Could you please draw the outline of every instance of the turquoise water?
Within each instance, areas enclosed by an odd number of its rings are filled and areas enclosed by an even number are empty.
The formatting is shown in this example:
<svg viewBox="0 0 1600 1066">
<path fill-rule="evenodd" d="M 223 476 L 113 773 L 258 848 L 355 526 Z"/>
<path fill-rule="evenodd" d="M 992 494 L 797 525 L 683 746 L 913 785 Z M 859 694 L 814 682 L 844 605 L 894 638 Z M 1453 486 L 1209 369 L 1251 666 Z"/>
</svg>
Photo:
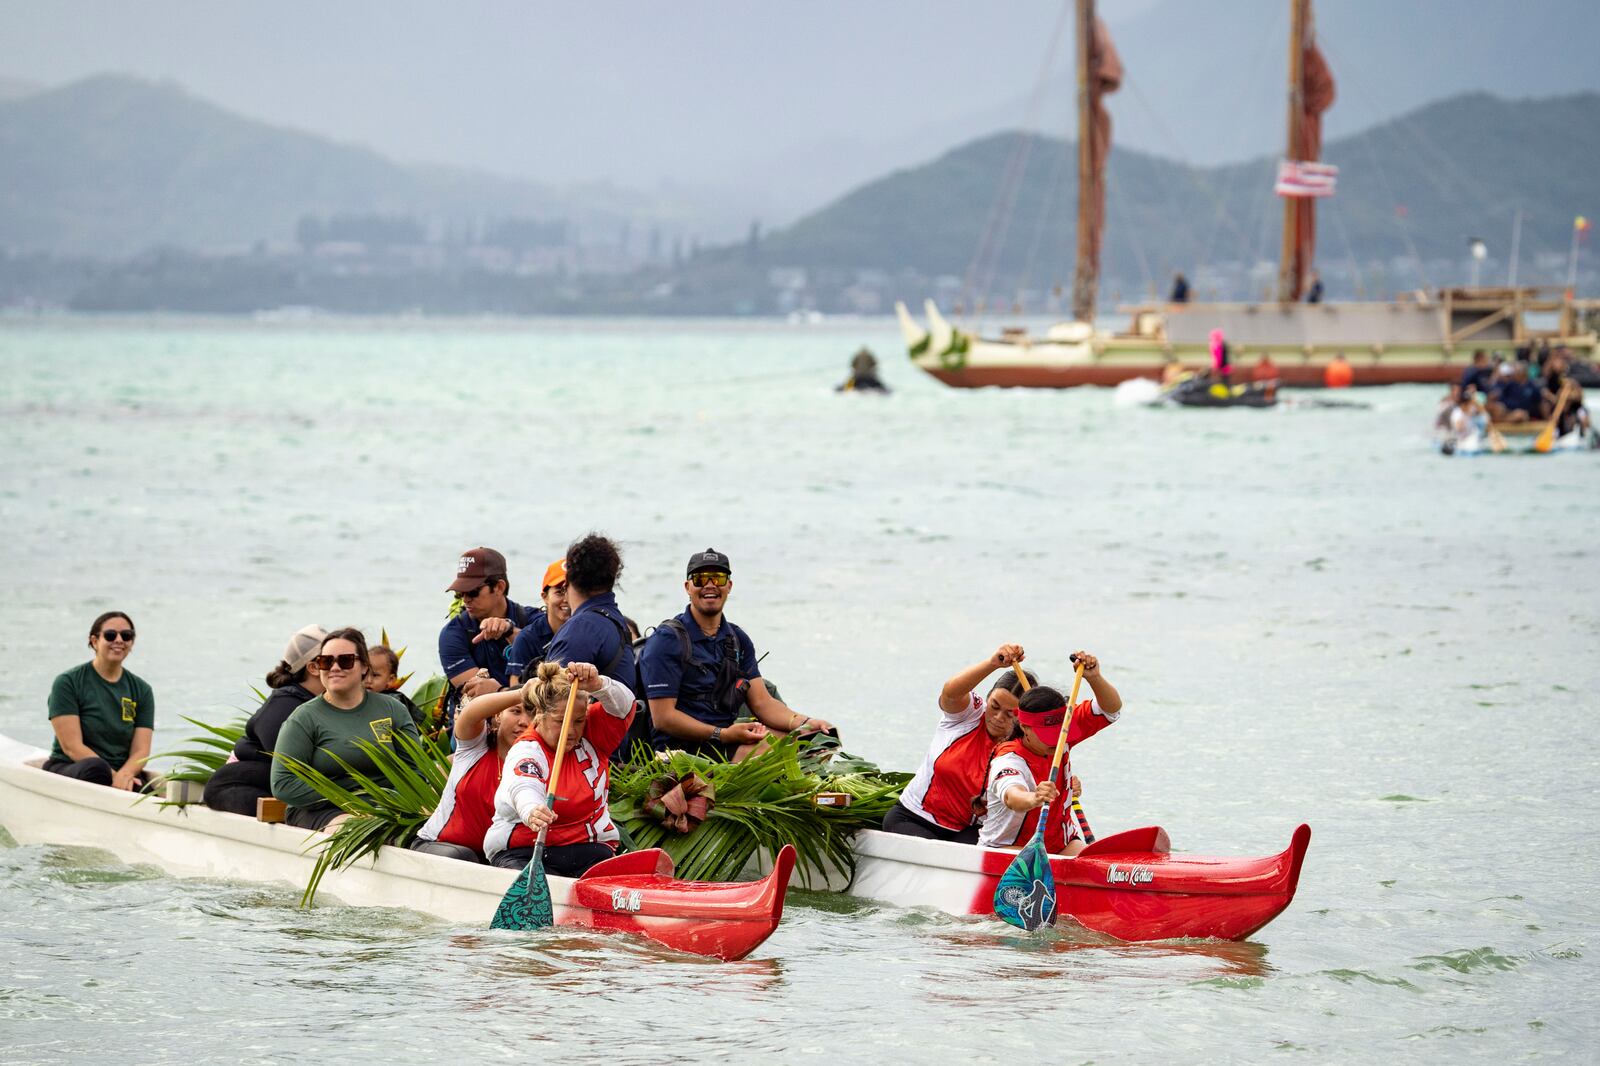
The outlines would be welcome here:
<svg viewBox="0 0 1600 1066">
<path fill-rule="evenodd" d="M 293 325 L 154 320 L 0 322 L 1 733 L 44 744 L 49 680 L 82 657 L 88 621 L 108 605 L 133 614 L 141 635 L 130 665 L 156 688 L 160 748 L 188 734 L 178 715 L 231 718 L 301 624 L 383 626 L 426 674 L 457 553 L 482 542 L 509 555 L 513 598 L 531 598 L 539 574 L 576 534 L 600 528 L 624 543 L 623 606 L 647 625 L 682 609 L 682 560 L 710 544 L 734 559 L 730 616 L 749 631 L 791 704 L 839 723 L 849 748 L 891 767 L 915 768 L 944 677 L 1013 639 L 1047 677 L 1064 677 L 1068 651 L 1093 649 L 1128 703 L 1123 721 L 1074 753 L 1097 832 L 1161 823 L 1181 850 L 1252 855 L 1280 850 L 1301 820 L 1315 829 L 1297 901 L 1248 944 L 1117 945 L 1080 933 L 1029 941 L 992 924 L 802 893 L 756 958 L 732 965 L 683 958 L 637 942 L 560 933 L 516 943 L 406 912 L 333 907 L 298 912 L 296 886 L 178 880 L 83 848 L 0 848 L 0 1040 L 9 1061 L 65 1061 L 104 1054 L 112 1033 L 145 1061 L 272 1061 L 349 1054 L 411 1063 L 466 1049 L 488 1059 L 592 1058 L 647 1063 L 667 1058 L 1029 1061 L 1265 1059 L 1282 1050 L 1325 1062 L 1592 1057 L 1597 1036 L 1595 714 L 1600 685 L 1600 455 L 1443 459 L 1427 443 L 1437 389 L 1401 386 L 1354 394 L 1370 408 L 1205 412 L 1121 408 L 1108 390 L 963 392 L 938 386 L 901 361 L 891 324 L 315 322 Z M 893 397 L 835 395 L 851 351 L 865 341 L 882 357 Z"/>
</svg>

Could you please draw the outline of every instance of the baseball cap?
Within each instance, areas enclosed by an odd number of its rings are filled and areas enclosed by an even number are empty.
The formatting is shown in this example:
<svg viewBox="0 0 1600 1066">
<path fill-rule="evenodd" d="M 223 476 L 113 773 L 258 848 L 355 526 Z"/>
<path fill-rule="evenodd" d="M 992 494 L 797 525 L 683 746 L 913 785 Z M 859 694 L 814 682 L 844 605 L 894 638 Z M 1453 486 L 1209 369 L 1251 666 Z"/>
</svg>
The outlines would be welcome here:
<svg viewBox="0 0 1600 1066">
<path fill-rule="evenodd" d="M 502 553 L 486 547 L 475 547 L 464 552 L 459 558 L 456 578 L 446 589 L 451 592 L 462 593 L 475 589 L 489 580 L 504 578 L 507 572 L 506 561 Z"/>
<path fill-rule="evenodd" d="M 327 635 L 326 631 L 318 625 L 312 624 L 300 629 L 291 637 L 283 656 L 283 661 L 290 671 L 296 673 L 303 669 L 318 652 Z"/>
<path fill-rule="evenodd" d="M 551 563 L 545 572 L 542 585 L 541 592 L 548 590 L 551 586 L 563 583 L 567 580 L 566 559 L 562 558 Z"/>
<path fill-rule="evenodd" d="M 1052 709 L 1027 711 L 1019 710 L 1018 715 L 1019 722 L 1033 731 L 1041 742 L 1048 746 L 1056 744 L 1066 717 L 1067 708 L 1063 705 Z"/>
<path fill-rule="evenodd" d="M 713 570 L 726 572 L 731 574 L 731 565 L 728 557 L 712 548 L 708 548 L 703 551 L 692 555 L 687 565 L 687 576 L 700 571 Z"/>
</svg>

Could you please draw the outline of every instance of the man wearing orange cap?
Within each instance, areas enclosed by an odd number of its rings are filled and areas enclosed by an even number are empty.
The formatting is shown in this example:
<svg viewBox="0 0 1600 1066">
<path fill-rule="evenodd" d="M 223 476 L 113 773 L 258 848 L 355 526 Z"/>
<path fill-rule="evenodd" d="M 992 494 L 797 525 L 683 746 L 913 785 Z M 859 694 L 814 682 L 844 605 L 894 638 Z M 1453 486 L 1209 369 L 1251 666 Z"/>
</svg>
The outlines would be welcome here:
<svg viewBox="0 0 1600 1066">
<path fill-rule="evenodd" d="M 545 572 L 541 592 L 544 607 L 533 611 L 533 619 L 519 631 L 507 654 L 509 682 L 513 687 L 533 676 L 534 668 L 541 662 L 559 630 L 572 614 L 567 599 L 567 582 L 565 557 L 551 563 Z"/>
<path fill-rule="evenodd" d="M 1122 703 L 1119 692 L 1101 675 L 1097 657 L 1079 649 L 1071 658 L 1084 666 L 1083 676 L 1093 690 L 1093 698 L 1068 709 L 1065 697 L 1053 687 L 1037 686 L 1022 696 L 1018 704 L 1017 718 L 1023 737 L 997 746 L 990 763 L 985 794 L 986 812 L 978 840 L 981 847 L 1016 848 L 1033 837 L 1042 808 L 1049 810 L 1044 842 L 1050 853 L 1074 855 L 1086 845 L 1065 810 L 1066 792 L 1051 781 L 1050 766 L 1061 730 L 1067 729 L 1067 743 L 1057 781 L 1071 778 L 1070 748 L 1119 719 Z"/>
</svg>

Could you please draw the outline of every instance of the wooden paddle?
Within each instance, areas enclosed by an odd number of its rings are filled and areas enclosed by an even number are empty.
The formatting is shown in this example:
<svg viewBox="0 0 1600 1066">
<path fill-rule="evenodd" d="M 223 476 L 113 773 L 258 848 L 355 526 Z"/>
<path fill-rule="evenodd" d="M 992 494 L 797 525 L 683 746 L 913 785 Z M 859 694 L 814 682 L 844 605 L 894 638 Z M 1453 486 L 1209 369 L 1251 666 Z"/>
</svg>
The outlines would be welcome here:
<svg viewBox="0 0 1600 1066">
<path fill-rule="evenodd" d="M 548 827 L 539 830 L 530 862 L 505 893 L 491 921 L 491 929 L 527 930 L 547 928 L 553 925 L 553 908 L 542 860 Z M 556 797 L 556 789 L 579 687 L 577 681 L 572 680 L 547 789 L 547 805 L 553 810 Z"/>
<path fill-rule="evenodd" d="M 1001 877 L 994 896 L 994 912 L 1005 921 L 1029 931 L 1054 923 L 1056 912 L 1056 890 L 1044 838 L 1051 805 L 1047 804 L 1041 810 L 1034 835 L 1013 860 Z M 1051 763 L 1049 780 L 1056 785 L 1070 723 L 1071 714 L 1081 684 L 1084 667 L 1079 663 Z"/>
<path fill-rule="evenodd" d="M 1564 380 L 1551 418 L 1538 435 L 1533 446 L 1534 451 L 1540 453 L 1547 453 L 1552 450 L 1554 442 L 1556 429 L 1572 387 L 1572 382 L 1570 378 Z"/>
</svg>

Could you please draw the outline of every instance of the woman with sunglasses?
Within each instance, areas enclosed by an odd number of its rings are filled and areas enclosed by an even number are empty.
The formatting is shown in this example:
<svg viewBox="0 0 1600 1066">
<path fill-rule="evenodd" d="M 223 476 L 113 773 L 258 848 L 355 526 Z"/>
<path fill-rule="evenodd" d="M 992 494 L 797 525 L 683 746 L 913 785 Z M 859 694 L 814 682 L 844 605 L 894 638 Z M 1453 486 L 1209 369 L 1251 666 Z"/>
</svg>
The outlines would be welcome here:
<svg viewBox="0 0 1600 1066">
<path fill-rule="evenodd" d="M 151 686 L 123 666 L 137 634 L 127 614 L 114 611 L 101 614 L 91 625 L 88 642 L 94 658 L 59 675 L 52 685 L 47 708 L 55 740 L 44 769 L 64 776 L 129 791 L 141 788 L 148 780 L 142 769 L 150 754 L 155 706 Z"/>
<path fill-rule="evenodd" d="M 391 745 L 397 731 L 421 741 L 415 725 L 403 705 L 388 695 L 367 691 L 364 681 L 371 665 L 364 635 L 356 628 L 344 628 L 328 634 L 311 664 L 320 676 L 324 693 L 300 705 L 287 719 L 278 733 L 271 774 L 272 794 L 289 806 L 286 822 L 297 827 L 314 830 L 330 829 L 341 816 L 340 810 L 289 770 L 285 757 L 310 766 L 343 787 L 353 789 L 356 783 L 340 760 L 352 770 L 369 776 L 380 772 L 358 741 Z"/>
<path fill-rule="evenodd" d="M 563 666 L 544 661 L 522 689 L 523 705 L 534 721 L 507 754 L 495 798 L 494 819 L 484 839 L 484 852 L 492 865 L 520 869 L 529 863 L 539 829 L 548 827 L 544 864 L 549 873 L 575 878 L 615 853 L 620 835 L 608 809 L 610 756 L 634 717 L 634 696 L 625 685 L 601 674 L 593 664 L 577 662 Z M 564 752 L 557 754 L 568 695 L 573 684 L 594 702 L 581 698 L 574 707 Z M 547 801 L 546 785 L 558 758 L 566 762 L 560 776 L 561 791 L 552 808 Z"/>
</svg>

